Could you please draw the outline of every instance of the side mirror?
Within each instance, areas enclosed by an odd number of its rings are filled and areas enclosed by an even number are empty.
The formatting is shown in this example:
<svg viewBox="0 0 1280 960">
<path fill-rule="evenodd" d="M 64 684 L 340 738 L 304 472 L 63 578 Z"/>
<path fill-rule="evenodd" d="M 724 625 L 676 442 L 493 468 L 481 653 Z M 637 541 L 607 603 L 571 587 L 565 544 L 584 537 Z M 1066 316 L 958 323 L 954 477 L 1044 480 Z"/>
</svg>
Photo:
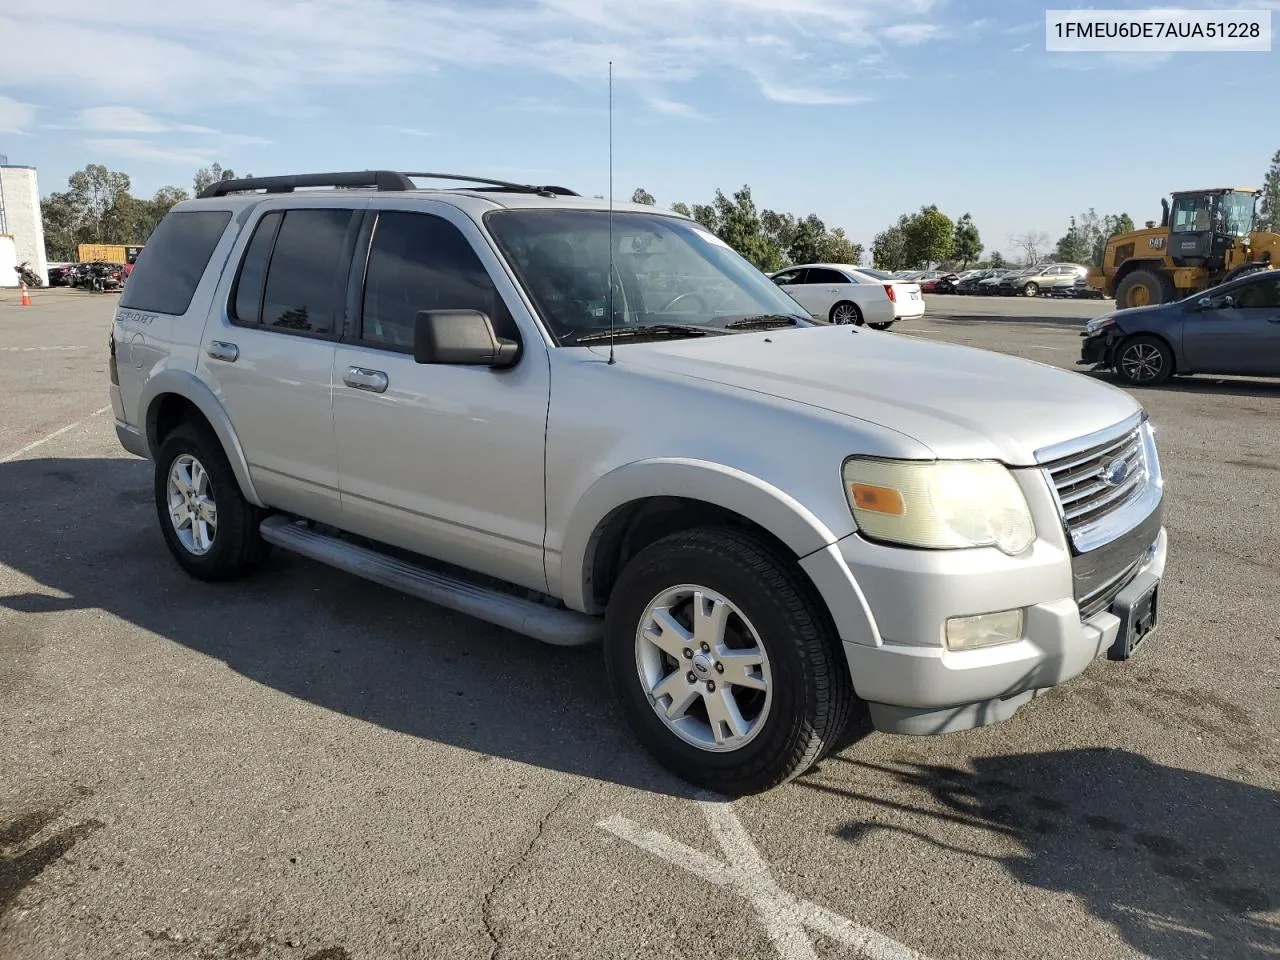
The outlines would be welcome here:
<svg viewBox="0 0 1280 960">
<path fill-rule="evenodd" d="M 1212 309 L 1214 305 L 1213 297 L 1203 296 L 1197 302 L 1197 306 L 1202 310 Z"/>
<path fill-rule="evenodd" d="M 502 368 L 513 365 L 519 353 L 519 343 L 497 336 L 490 317 L 484 312 L 473 310 L 420 311 L 415 318 L 414 341 L 414 360 L 421 364 L 475 365 Z"/>
</svg>

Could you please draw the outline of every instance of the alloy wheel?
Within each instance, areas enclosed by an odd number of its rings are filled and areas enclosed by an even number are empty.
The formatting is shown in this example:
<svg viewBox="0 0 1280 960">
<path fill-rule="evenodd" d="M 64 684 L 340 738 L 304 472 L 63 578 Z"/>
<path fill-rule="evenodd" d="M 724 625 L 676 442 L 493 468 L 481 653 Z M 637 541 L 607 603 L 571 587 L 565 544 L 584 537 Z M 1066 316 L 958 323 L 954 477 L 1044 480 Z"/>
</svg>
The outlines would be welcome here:
<svg viewBox="0 0 1280 960">
<path fill-rule="evenodd" d="M 173 461 L 168 476 L 166 487 L 168 510 L 175 533 L 185 549 L 194 556 L 202 556 L 212 548 L 217 531 L 217 508 L 208 472 L 196 457 L 183 453 Z"/>
<path fill-rule="evenodd" d="M 682 584 L 665 590 L 648 603 L 639 621 L 635 641 L 635 659 L 638 676 L 657 716 L 671 732 L 693 746 L 713 753 L 738 750 L 753 740 L 765 725 L 772 703 L 772 674 L 768 654 L 755 628 L 739 609 L 723 595 L 700 585 Z"/>
<path fill-rule="evenodd" d="M 1123 371 L 1128 378 L 1136 382 L 1147 382 L 1156 378 L 1161 372 L 1164 362 L 1160 349 L 1149 343 L 1137 343 L 1129 346 L 1123 351 L 1120 362 Z"/>
</svg>

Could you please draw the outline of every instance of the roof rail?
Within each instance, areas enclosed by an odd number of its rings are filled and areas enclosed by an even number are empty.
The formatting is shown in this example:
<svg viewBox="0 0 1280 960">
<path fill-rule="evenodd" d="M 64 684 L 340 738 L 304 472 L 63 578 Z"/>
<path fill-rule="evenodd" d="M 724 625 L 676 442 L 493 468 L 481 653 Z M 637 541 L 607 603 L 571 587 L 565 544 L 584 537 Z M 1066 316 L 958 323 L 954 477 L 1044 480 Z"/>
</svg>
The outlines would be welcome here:
<svg viewBox="0 0 1280 960">
<path fill-rule="evenodd" d="M 564 187 L 521 184 L 487 178 L 443 173 L 407 173 L 383 170 L 291 175 L 220 180 L 206 187 L 198 196 L 202 198 L 222 197 L 234 193 L 263 190 L 268 193 L 284 193 L 308 187 L 359 188 L 375 188 L 380 191 L 405 191 L 417 189 L 411 178 L 461 181 L 481 185 L 470 189 L 486 189 L 502 192 L 533 193 L 545 196 L 579 196 L 576 192 Z"/>
<path fill-rule="evenodd" d="M 237 192 L 263 190 L 269 193 L 288 192 L 304 187 L 375 187 L 381 191 L 401 191 L 415 189 L 415 185 L 401 173 L 383 170 L 294 175 L 221 180 L 213 183 L 199 194 L 200 198 L 218 197 Z"/>
</svg>

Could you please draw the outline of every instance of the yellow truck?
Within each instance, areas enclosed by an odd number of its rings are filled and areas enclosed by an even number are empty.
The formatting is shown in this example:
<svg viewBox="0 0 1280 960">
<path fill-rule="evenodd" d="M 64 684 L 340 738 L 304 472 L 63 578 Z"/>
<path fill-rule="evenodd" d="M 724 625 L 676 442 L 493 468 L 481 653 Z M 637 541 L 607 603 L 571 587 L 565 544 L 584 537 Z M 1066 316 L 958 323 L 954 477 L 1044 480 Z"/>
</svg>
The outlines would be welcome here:
<svg viewBox="0 0 1280 960">
<path fill-rule="evenodd" d="M 83 243 L 77 245 L 77 261 L 81 263 L 103 262 L 107 263 L 128 264 L 135 262 L 139 253 L 142 249 L 142 245 L 107 244 L 93 243 Z"/>
</svg>

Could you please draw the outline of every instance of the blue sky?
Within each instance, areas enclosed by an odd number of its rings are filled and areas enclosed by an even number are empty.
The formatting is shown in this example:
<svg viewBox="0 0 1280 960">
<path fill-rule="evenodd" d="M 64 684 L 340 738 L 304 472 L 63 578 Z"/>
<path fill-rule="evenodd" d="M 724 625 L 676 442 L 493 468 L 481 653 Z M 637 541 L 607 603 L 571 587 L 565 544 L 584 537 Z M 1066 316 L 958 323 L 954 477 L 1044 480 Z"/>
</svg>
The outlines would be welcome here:
<svg viewBox="0 0 1280 960">
<path fill-rule="evenodd" d="M 1280 52 L 1121 56 L 1045 53 L 1044 4 L 955 0 L 269 0 L 224 0 L 217 4 L 0 0 L 0 155 L 39 167 L 42 192 L 64 189 L 67 175 L 93 161 L 129 173 L 140 195 L 169 183 L 188 188 L 194 169 L 212 163 L 262 174 L 376 167 L 437 170 L 563 184 L 587 194 L 607 192 L 607 61 L 614 60 L 614 196 L 644 185 L 664 204 L 702 201 L 749 183 L 759 206 L 818 216 L 864 243 L 904 212 L 932 202 L 952 216 L 972 212 L 987 248 L 1012 253 L 1009 235 L 1033 229 L 1060 236 L 1070 215 L 1093 205 L 1100 213 L 1128 211 L 1137 222 L 1159 216 L 1159 197 L 1172 190 L 1223 184 L 1259 185 L 1270 157 L 1280 146 L 1280 126 L 1264 104 L 1280 77 Z M 1193 5 L 1280 9 L 1280 0 L 1234 4 L 1199 1 Z"/>
</svg>

